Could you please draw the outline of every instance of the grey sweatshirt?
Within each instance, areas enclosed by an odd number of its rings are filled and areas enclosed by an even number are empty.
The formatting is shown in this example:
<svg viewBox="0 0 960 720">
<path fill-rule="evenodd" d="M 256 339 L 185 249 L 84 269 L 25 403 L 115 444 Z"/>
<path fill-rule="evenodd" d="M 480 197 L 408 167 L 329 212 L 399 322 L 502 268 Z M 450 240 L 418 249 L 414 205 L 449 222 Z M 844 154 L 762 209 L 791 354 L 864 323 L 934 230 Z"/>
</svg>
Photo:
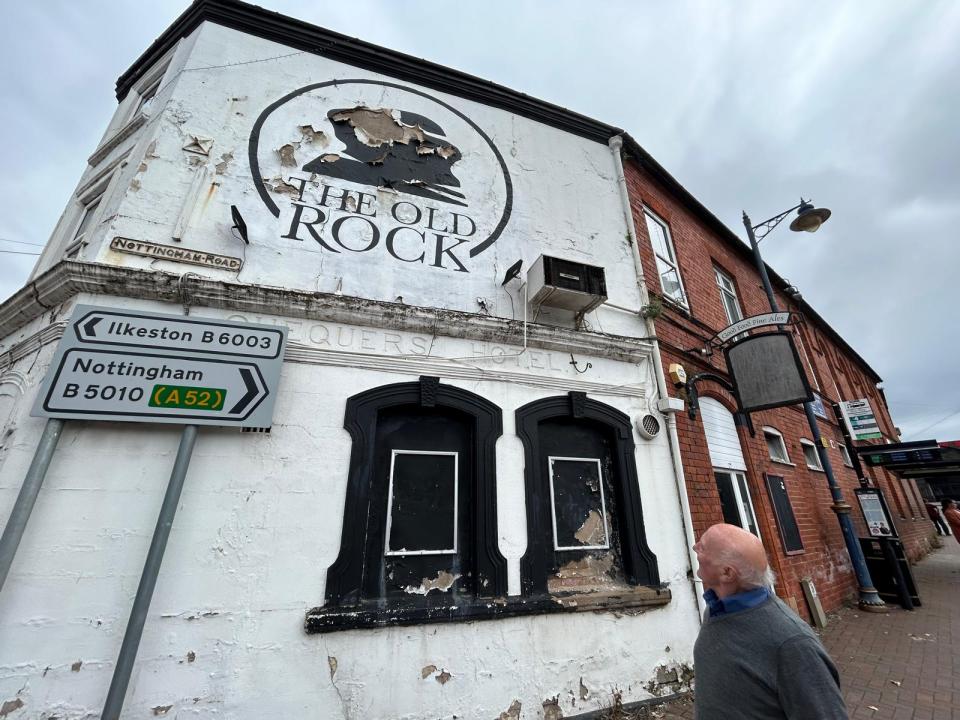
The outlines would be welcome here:
<svg viewBox="0 0 960 720">
<path fill-rule="evenodd" d="M 848 716 L 840 692 L 837 670 L 819 640 L 808 626 L 778 598 L 772 597 L 754 608 L 707 618 L 702 626 L 694 648 L 695 674 L 695 716 L 697 720 L 846 720 Z"/>
</svg>

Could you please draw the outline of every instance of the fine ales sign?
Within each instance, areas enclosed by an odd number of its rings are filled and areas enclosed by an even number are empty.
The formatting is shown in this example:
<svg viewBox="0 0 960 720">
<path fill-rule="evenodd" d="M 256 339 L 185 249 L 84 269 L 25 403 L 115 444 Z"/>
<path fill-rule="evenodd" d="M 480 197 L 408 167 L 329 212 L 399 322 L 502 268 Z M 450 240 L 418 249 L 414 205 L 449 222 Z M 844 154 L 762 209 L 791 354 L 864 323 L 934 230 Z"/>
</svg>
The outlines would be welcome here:
<svg viewBox="0 0 960 720">
<path fill-rule="evenodd" d="M 268 106 L 254 124 L 249 143 L 249 162 L 259 196 L 269 211 L 279 219 L 285 241 L 312 244 L 321 252 L 345 255 L 381 254 L 391 261 L 469 273 L 471 260 L 490 248 L 502 234 L 511 214 L 513 187 L 504 159 L 490 137 L 464 113 L 425 92 L 393 83 L 362 79 L 322 82 L 297 89 Z"/>
</svg>

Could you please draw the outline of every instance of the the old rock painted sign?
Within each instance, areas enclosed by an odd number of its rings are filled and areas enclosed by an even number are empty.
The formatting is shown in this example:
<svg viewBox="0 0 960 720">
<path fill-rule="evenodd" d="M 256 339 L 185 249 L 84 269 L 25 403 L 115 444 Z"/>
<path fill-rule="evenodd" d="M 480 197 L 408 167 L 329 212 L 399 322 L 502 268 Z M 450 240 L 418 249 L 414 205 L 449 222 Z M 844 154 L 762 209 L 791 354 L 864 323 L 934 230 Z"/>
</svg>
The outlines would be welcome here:
<svg viewBox="0 0 960 720">
<path fill-rule="evenodd" d="M 250 135 L 249 152 L 252 175 L 264 205 L 280 222 L 281 238 L 345 256 L 379 254 L 393 261 L 469 273 L 471 260 L 490 248 L 501 235 L 510 217 L 513 188 L 504 159 L 490 137 L 464 113 L 423 91 L 388 82 L 364 79 L 342 79 L 304 86 L 271 103 L 259 116 Z"/>
</svg>

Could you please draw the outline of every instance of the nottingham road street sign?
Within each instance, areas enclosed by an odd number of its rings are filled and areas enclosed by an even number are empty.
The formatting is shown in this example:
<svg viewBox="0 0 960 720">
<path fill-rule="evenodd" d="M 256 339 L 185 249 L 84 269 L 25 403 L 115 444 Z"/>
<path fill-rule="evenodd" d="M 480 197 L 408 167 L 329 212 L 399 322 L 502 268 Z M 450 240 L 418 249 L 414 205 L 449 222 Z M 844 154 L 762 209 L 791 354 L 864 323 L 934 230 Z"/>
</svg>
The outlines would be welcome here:
<svg viewBox="0 0 960 720">
<path fill-rule="evenodd" d="M 92 420 L 270 427 L 283 356 L 286 328 L 90 306 L 78 306 L 60 343 L 32 412 L 36 416 Z"/>
</svg>

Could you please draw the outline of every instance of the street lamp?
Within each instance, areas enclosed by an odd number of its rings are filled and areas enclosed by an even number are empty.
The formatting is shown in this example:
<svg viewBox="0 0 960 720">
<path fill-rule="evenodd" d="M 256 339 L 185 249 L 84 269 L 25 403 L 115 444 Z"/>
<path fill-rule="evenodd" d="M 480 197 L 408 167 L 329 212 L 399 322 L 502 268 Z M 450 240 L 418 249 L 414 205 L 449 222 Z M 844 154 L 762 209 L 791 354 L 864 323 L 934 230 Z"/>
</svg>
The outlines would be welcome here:
<svg viewBox="0 0 960 720">
<path fill-rule="evenodd" d="M 838 517 L 846 547 L 853 565 L 858 584 L 860 607 L 866 610 L 883 611 L 885 607 L 874 586 L 850 518 L 851 506 L 845 502 L 840 488 L 835 479 L 830 461 L 822 441 L 812 403 L 805 402 L 803 406 L 814 443 L 831 492 L 833 502 L 831 507 Z M 772 313 L 780 311 L 759 248 L 759 242 L 793 211 L 798 211 L 798 216 L 790 223 L 790 229 L 796 232 L 814 232 L 831 216 L 831 210 L 816 207 L 801 198 L 801 203 L 754 226 L 747 213 L 743 212 L 743 222 L 749 238 L 753 254 Z"/>
</svg>

